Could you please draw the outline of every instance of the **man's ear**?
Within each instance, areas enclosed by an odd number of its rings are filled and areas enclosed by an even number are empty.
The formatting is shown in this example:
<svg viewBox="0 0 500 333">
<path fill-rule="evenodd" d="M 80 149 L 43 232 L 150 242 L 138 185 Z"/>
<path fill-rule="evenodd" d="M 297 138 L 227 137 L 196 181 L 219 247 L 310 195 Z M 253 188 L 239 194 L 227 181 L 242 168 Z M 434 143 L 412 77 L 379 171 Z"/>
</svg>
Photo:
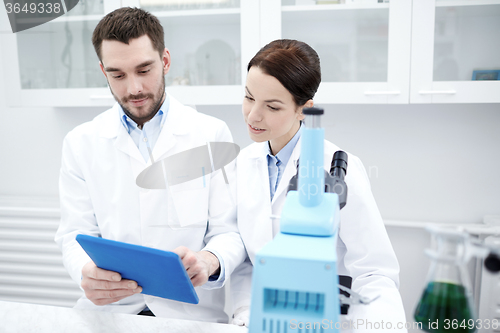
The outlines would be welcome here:
<svg viewBox="0 0 500 333">
<path fill-rule="evenodd" d="M 106 78 L 107 80 L 107 75 L 105 71 L 104 67 L 101 61 L 100 60 L 99 65 L 101 69 L 101 70 Z"/>
<path fill-rule="evenodd" d="M 171 59 L 169 51 L 167 48 L 165 48 L 162 55 L 163 73 L 165 75 L 167 74 L 170 68 L 171 63 Z"/>
</svg>

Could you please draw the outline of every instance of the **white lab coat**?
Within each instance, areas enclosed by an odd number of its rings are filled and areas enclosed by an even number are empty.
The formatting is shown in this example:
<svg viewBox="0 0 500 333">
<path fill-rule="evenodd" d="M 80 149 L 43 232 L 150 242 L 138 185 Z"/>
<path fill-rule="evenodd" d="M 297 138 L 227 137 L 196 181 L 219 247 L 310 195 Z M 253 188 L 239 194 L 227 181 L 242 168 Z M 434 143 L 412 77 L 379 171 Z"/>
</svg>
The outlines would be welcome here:
<svg viewBox="0 0 500 333">
<path fill-rule="evenodd" d="M 345 180 L 348 187 L 347 205 L 341 210 L 339 237 L 337 241 L 338 274 L 351 276 L 353 280 L 352 290 L 370 298 L 381 294 L 381 298 L 368 307 L 361 305 L 350 306 L 348 318 L 354 320 L 361 319 L 374 321 L 389 320 L 395 323 L 406 321 L 401 298 L 398 290 L 399 278 L 399 266 L 371 191 L 368 177 L 360 159 L 348 153 L 348 166 Z M 272 201 L 270 197 L 267 155 L 268 151 L 267 142 L 253 144 L 243 150 L 237 158 L 237 167 L 238 227 L 251 263 L 248 260 L 237 268 L 231 278 L 231 292 L 234 311 L 243 306 L 249 306 L 252 266 L 256 253 L 278 233 L 277 223 L 273 219 L 280 216 L 285 200 L 289 181 L 297 172 L 296 164 L 300 156 L 300 139 L 289 160 Z M 333 155 L 339 148 L 325 140 L 324 168 L 329 171 Z"/>
<path fill-rule="evenodd" d="M 234 220 L 228 212 L 234 202 L 220 170 L 208 175 L 205 181 L 201 178 L 170 187 L 170 191 L 142 189 L 136 185 L 136 176 L 152 162 L 146 163 L 138 149 L 120 121 L 117 103 L 113 108 L 99 115 L 92 121 L 78 126 L 67 135 L 64 141 L 60 181 L 61 223 L 55 238 L 63 253 L 63 263 L 73 279 L 80 285 L 82 268 L 90 259 L 75 240 L 77 234 L 86 234 L 171 251 L 182 244 L 195 252 L 204 249 L 217 252 L 224 261 L 226 278 L 245 257 L 245 251 Z M 203 114 L 181 104 L 170 95 L 170 105 L 165 122 L 152 153 L 156 162 L 168 156 L 214 141 L 233 142 L 227 124 L 220 120 Z M 97 306 L 83 296 L 77 303 L 76 308 L 80 308 L 136 314 L 147 305 L 156 316 L 227 323 L 227 316 L 224 312 L 224 289 L 208 289 L 222 286 L 221 281 L 207 283 L 203 288 L 196 288 L 200 301 L 198 305 L 183 303 L 141 294 L 137 294 L 107 306 Z M 230 183 L 234 184 L 235 172 L 234 163 L 225 167 Z"/>
</svg>

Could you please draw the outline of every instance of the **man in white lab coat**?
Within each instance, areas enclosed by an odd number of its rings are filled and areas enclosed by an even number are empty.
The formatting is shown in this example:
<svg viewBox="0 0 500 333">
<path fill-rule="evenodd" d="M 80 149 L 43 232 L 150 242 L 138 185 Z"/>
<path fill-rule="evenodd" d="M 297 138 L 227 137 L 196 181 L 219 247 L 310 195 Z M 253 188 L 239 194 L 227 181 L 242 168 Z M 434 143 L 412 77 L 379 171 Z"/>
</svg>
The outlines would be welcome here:
<svg viewBox="0 0 500 333">
<path fill-rule="evenodd" d="M 224 291 L 220 287 L 246 254 L 234 220 L 227 217 L 232 205 L 231 195 L 220 170 L 206 176 L 161 190 L 142 189 L 136 185 L 136 177 L 153 162 L 186 150 L 215 141 L 233 141 L 225 122 L 197 113 L 194 109 L 184 106 L 166 93 L 164 76 L 170 68 L 170 52 L 164 47 L 163 30 L 157 18 L 138 8 L 121 8 L 105 16 L 96 27 L 92 40 L 100 61 L 101 69 L 117 102 L 112 108 L 99 115 L 92 121 L 78 126 L 68 134 L 64 141 L 60 179 L 61 223 L 55 238 L 63 253 L 64 264 L 71 276 L 81 287 L 85 293 L 75 307 L 134 314 L 146 313 L 164 317 L 220 322 L 227 322 L 228 318 L 224 312 Z M 178 302 L 141 294 L 142 288 L 134 281 L 122 279 L 118 273 L 97 268 L 75 240 L 77 234 L 84 234 L 171 251 L 178 252 L 201 301 L 196 305 Z M 230 184 L 234 184 L 234 166 L 225 168 Z"/>
</svg>

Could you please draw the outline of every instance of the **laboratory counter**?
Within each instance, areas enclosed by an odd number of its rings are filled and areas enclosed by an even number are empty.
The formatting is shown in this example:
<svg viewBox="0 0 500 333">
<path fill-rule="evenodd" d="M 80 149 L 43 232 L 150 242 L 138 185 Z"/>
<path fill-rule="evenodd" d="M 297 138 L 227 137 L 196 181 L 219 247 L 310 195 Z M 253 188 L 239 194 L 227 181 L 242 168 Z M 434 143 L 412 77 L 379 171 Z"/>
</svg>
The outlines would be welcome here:
<svg viewBox="0 0 500 333">
<path fill-rule="evenodd" d="M 76 333 L 98 333 L 102 332 L 137 333 L 151 333 L 155 332 L 162 333 L 247 333 L 247 328 L 232 325 L 211 323 L 195 321 L 152 317 L 87 310 L 41 305 L 0 301 L 0 333 L 65 333 L 69 332 Z"/>
<path fill-rule="evenodd" d="M 249 333 L 247 328 L 229 324 L 222 324 L 185 320 L 133 315 L 89 310 L 84 310 L 62 307 L 3 301 L 0 300 L 0 333 L 65 333 L 69 332 L 76 333 L 152 333 L 156 332 L 161 333 Z M 359 331 L 348 325 L 353 321 L 353 317 L 341 315 L 340 333 L 350 333 Z M 324 328 L 323 332 L 339 332 L 332 327 Z M 290 328 L 303 328 L 299 326 L 293 327 L 292 322 Z M 390 332 L 398 332 L 396 329 Z"/>
</svg>

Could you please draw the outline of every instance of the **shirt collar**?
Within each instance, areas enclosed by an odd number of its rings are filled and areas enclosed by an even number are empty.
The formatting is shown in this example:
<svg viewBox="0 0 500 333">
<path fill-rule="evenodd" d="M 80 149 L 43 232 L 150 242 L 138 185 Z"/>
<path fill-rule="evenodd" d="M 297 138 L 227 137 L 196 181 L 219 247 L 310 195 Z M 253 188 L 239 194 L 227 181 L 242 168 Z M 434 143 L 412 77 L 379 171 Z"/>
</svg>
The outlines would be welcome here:
<svg viewBox="0 0 500 333">
<path fill-rule="evenodd" d="M 278 160 L 277 161 L 277 163 L 281 163 L 280 162 L 284 165 L 286 165 L 301 135 L 302 125 L 302 123 L 299 129 L 291 140 L 274 156 L 272 154 L 269 141 L 268 142 L 268 154 L 269 158 Z"/>
<path fill-rule="evenodd" d="M 118 105 L 119 113 L 121 122 L 129 134 L 132 130 L 138 129 L 136 122 L 134 121 L 124 113 L 123 109 L 119 103 Z M 169 109 L 169 98 L 168 94 L 165 94 L 165 99 L 163 103 L 158 111 L 150 121 L 156 120 L 157 117 L 159 117 L 160 126 L 163 126 Z"/>
</svg>

